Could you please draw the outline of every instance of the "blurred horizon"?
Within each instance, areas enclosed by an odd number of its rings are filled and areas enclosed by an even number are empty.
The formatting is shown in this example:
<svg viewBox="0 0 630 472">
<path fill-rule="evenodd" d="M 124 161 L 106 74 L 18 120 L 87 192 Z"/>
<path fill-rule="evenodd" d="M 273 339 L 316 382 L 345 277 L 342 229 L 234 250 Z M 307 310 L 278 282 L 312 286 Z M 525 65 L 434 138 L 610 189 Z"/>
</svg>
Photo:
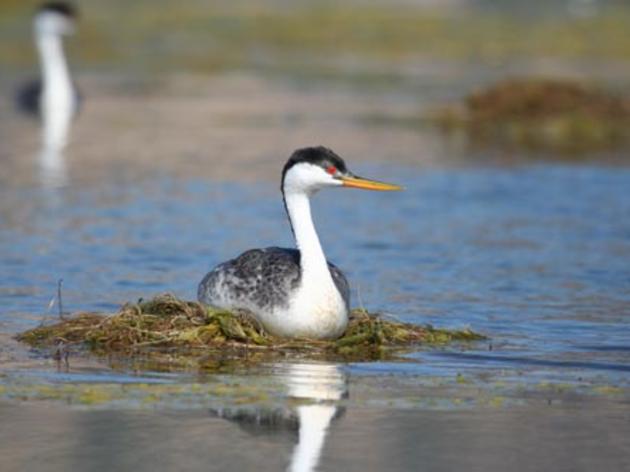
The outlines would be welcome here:
<svg viewBox="0 0 630 472">
<path fill-rule="evenodd" d="M 496 68 L 508 63 L 545 61 L 562 64 L 581 62 L 618 64 L 627 69 L 630 58 L 630 39 L 625 28 L 630 21 L 630 6 L 621 1 L 571 0 L 547 2 L 543 5 L 514 1 L 500 3 L 470 0 L 385 2 L 381 0 L 356 0 L 339 4 L 334 2 L 240 1 L 235 2 L 198 0 L 182 2 L 172 0 L 131 2 L 84 0 L 78 3 L 80 18 L 77 35 L 67 41 L 73 70 L 78 74 L 122 70 L 126 72 L 184 72 L 211 73 L 228 70 L 242 70 L 286 74 L 348 74 L 366 69 L 380 68 L 384 74 L 397 75 L 399 68 L 426 61 L 484 63 Z M 0 4 L 0 61 L 6 69 L 22 74 L 37 68 L 31 38 L 31 15 L 39 2 L 8 1 Z"/>
</svg>

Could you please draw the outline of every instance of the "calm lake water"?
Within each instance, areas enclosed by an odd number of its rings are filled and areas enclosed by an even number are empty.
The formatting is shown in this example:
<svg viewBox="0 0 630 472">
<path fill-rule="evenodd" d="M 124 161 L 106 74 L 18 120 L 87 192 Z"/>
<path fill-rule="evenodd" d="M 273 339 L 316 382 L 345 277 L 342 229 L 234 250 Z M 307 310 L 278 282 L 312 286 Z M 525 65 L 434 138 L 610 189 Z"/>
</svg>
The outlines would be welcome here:
<svg viewBox="0 0 630 472">
<path fill-rule="evenodd" d="M 505 463 L 518 463 L 517 470 L 606 468 L 619 471 L 628 465 L 630 354 L 630 199 L 624 197 L 630 187 L 630 169 L 585 165 L 527 164 L 507 168 L 487 167 L 440 169 L 366 162 L 353 167 L 362 174 L 402 183 L 407 190 L 396 195 L 336 190 L 319 194 L 314 201 L 315 218 L 328 256 L 347 271 L 354 288 L 354 302 L 408 321 L 447 327 L 472 327 L 491 339 L 471 345 L 422 350 L 408 355 L 408 362 L 379 362 L 343 365 L 289 364 L 248 368 L 233 374 L 162 373 L 136 370 L 123 364 L 70 359 L 70 368 L 60 370 L 53 361 L 34 356 L 7 337 L 57 315 L 47 307 L 62 277 L 65 310 L 113 310 L 123 302 L 167 291 L 193 299 L 198 281 L 210 267 L 248 247 L 291 243 L 276 182 L 247 183 L 161 175 L 130 182 L 103 181 L 98 187 L 2 187 L 0 299 L 4 365 L 0 372 L 3 460 L 9 470 L 135 468 L 142 471 L 164 466 L 170 470 L 232 469 L 309 470 L 318 462 L 321 470 L 411 470 L 422 462 L 430 471 L 467 467 L 473 470 L 502 470 Z M 309 398 L 320 411 L 298 411 L 288 399 Z M 299 429 L 311 423 L 312 433 Z"/>
<path fill-rule="evenodd" d="M 104 74 L 95 66 L 78 78 L 87 100 L 73 128 L 72 141 L 63 156 L 38 152 L 38 125 L 4 107 L 0 109 L 0 452 L 0 470 L 372 470 L 630 470 L 630 170 L 627 151 L 571 158 L 500 149 L 472 149 L 456 136 L 450 140 L 414 120 L 427 107 L 448 102 L 478 84 L 526 70 L 573 76 L 596 75 L 617 85 L 630 82 L 628 66 L 579 63 L 495 64 L 434 63 L 422 59 L 382 73 L 388 62 L 349 62 L 339 78 L 325 69 L 316 81 L 295 74 L 280 80 L 281 72 L 254 74 L 248 71 L 207 74 L 165 73 L 147 77 L 141 63 Z M 354 304 L 409 322 L 475 330 L 489 337 L 483 342 L 417 350 L 398 361 L 340 364 L 297 361 L 203 371 L 188 368 L 166 373 L 141 362 L 71 356 L 67 367 L 12 340 L 16 333 L 55 319 L 58 307 L 51 305 L 61 278 L 64 310 L 115 311 L 122 303 L 166 292 L 194 300 L 198 282 L 211 267 L 249 248 L 293 244 L 278 189 L 281 169 L 293 148 L 323 143 L 338 152 L 356 174 L 404 185 L 405 192 L 387 194 L 345 190 L 322 191 L 313 200 L 314 217 L 327 256 L 349 275 Z M 9 96 L 25 71 L 0 78 L 3 94 Z M 142 45 L 153 62 L 162 57 L 150 45 Z"/>
<path fill-rule="evenodd" d="M 328 257 L 347 271 L 353 286 L 354 304 L 393 314 L 402 320 L 448 327 L 470 327 L 488 335 L 492 340 L 461 352 L 457 350 L 422 352 L 411 356 L 415 362 L 398 366 L 369 364 L 356 367 L 363 373 L 389 371 L 447 376 L 488 370 L 538 380 L 547 377 L 563 382 L 591 377 L 605 378 L 615 385 L 628 382 L 630 369 L 630 199 L 624 197 L 630 187 L 630 169 L 586 165 L 525 165 L 509 168 L 477 168 L 442 170 L 370 164 L 355 166 L 359 173 L 401 183 L 406 190 L 396 195 L 331 189 L 314 198 L 314 215 Z M 194 300 L 198 281 L 212 266 L 253 246 L 293 245 L 276 183 L 247 184 L 153 176 L 136 184 L 104 182 L 98 188 L 0 189 L 0 198 L 12 206 L 0 229 L 2 273 L 0 281 L 3 327 L 9 333 L 40 323 L 62 277 L 64 310 L 115 310 L 120 303 L 167 291 Z"/>
</svg>

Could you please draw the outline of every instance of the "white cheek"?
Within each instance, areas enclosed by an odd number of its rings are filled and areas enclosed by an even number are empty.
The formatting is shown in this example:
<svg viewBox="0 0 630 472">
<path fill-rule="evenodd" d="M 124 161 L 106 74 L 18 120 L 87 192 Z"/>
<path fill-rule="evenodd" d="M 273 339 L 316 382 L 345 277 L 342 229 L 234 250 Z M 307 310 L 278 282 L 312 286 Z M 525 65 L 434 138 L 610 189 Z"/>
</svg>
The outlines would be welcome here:
<svg viewBox="0 0 630 472">
<path fill-rule="evenodd" d="M 328 186 L 335 185 L 336 181 L 319 166 L 307 164 L 299 164 L 290 170 L 285 179 L 285 190 L 290 192 L 293 191 L 311 193 Z"/>
</svg>

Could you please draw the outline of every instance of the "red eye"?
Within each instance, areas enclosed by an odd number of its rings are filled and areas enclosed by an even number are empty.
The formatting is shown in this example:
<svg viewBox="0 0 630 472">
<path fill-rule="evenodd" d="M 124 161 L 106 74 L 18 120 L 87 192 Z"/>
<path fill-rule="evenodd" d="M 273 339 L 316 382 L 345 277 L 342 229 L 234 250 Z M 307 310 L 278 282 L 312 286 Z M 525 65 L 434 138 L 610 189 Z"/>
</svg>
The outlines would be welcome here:
<svg viewBox="0 0 630 472">
<path fill-rule="evenodd" d="M 329 166 L 326 170 L 326 172 L 332 175 L 336 174 L 337 170 L 336 167 L 332 166 Z"/>
</svg>

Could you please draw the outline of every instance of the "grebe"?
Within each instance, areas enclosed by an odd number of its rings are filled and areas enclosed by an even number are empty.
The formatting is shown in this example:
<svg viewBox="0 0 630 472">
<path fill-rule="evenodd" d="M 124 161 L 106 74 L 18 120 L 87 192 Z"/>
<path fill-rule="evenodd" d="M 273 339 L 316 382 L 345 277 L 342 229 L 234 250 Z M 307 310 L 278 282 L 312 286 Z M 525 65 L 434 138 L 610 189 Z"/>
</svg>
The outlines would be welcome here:
<svg viewBox="0 0 630 472">
<path fill-rule="evenodd" d="M 297 249 L 291 249 L 274 247 L 250 250 L 233 259 L 219 265 L 206 275 L 198 286 L 198 298 L 201 303 L 218 308 L 234 310 L 242 309 L 250 312 L 270 334 L 285 337 L 299 337 L 321 339 L 336 338 L 343 334 L 348 322 L 350 291 L 346 277 L 338 268 L 326 260 L 311 217 L 309 198 L 320 189 L 327 187 L 347 187 L 385 191 L 401 190 L 399 186 L 357 177 L 348 170 L 343 160 L 331 150 L 324 147 L 312 147 L 296 150 L 288 160 L 282 172 L 281 190 Z"/>
<path fill-rule="evenodd" d="M 18 96 L 18 104 L 24 111 L 41 116 L 43 123 L 44 148 L 63 148 L 66 144 L 68 132 L 71 120 L 77 111 L 79 99 L 78 93 L 72 82 L 63 49 L 62 36 L 73 34 L 75 29 L 76 10 L 72 5 L 62 2 L 49 2 L 42 5 L 37 11 L 34 17 L 34 32 L 36 45 L 40 59 L 41 78 L 26 85 L 20 92 Z"/>
</svg>

